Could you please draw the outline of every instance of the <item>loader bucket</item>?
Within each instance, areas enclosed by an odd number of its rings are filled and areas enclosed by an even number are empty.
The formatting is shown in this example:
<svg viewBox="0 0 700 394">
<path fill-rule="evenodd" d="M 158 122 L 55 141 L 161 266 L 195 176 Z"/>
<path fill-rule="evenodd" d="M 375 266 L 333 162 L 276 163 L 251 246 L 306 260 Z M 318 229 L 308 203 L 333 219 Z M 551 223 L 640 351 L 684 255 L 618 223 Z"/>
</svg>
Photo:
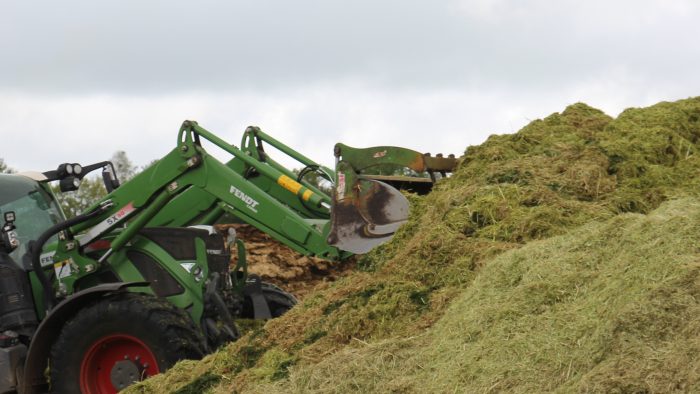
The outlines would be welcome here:
<svg viewBox="0 0 700 394">
<path fill-rule="evenodd" d="M 329 236 L 327 240 L 329 244 L 343 250 L 358 254 L 365 253 L 380 244 L 389 240 L 400 226 L 407 221 L 409 212 L 409 202 L 396 188 L 420 194 L 428 194 L 436 181 L 436 174 L 445 177 L 456 168 L 459 160 L 452 154 L 445 158 L 441 153 L 434 156 L 405 148 L 389 146 L 382 146 L 367 148 L 354 148 L 340 143 L 335 145 L 334 152 L 336 159 L 336 182 L 333 195 Z M 371 173 L 383 166 L 391 166 L 411 170 L 415 174 L 427 173 L 430 178 L 399 175 L 381 175 Z"/>
<path fill-rule="evenodd" d="M 397 229 L 407 221 L 409 212 L 409 202 L 398 190 L 383 182 L 358 175 L 347 163 L 340 162 L 337 168 L 337 181 L 335 186 L 333 204 L 331 212 L 331 227 L 328 238 L 328 243 L 342 250 L 358 254 L 366 253 L 380 244 L 390 240 Z"/>
</svg>

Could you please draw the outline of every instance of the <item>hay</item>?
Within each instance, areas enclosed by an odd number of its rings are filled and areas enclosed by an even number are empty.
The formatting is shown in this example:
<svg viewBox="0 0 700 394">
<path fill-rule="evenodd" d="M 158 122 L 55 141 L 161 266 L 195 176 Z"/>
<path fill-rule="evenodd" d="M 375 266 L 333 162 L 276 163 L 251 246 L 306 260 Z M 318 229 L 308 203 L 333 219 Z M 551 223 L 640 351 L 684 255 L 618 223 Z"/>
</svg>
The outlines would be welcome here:
<svg viewBox="0 0 700 394">
<path fill-rule="evenodd" d="M 287 316 L 268 322 L 258 336 L 249 336 L 204 362 L 205 369 L 179 369 L 138 386 L 141 392 L 162 392 L 165 387 L 172 391 L 208 372 L 223 376 L 216 390 L 229 393 L 232 389 L 255 391 L 299 389 L 341 391 L 365 388 L 383 391 L 434 388 L 445 390 L 472 387 L 478 390 L 536 391 L 536 387 L 555 390 L 575 381 L 582 390 L 633 390 L 645 381 L 622 377 L 618 386 L 606 386 L 629 359 L 615 361 L 591 343 L 603 342 L 611 324 L 603 310 L 608 307 L 620 316 L 636 305 L 598 298 L 584 298 L 593 282 L 599 287 L 609 282 L 611 294 L 622 294 L 638 303 L 652 296 L 650 284 L 633 289 L 639 297 L 627 296 L 630 284 L 614 286 L 627 271 L 610 269 L 609 276 L 600 277 L 600 263 L 613 256 L 596 256 L 598 263 L 585 270 L 566 259 L 592 254 L 596 246 L 617 235 L 615 228 L 643 218 L 622 213 L 650 213 L 666 200 L 698 195 L 698 138 L 700 134 L 700 97 L 646 108 L 625 110 L 616 120 L 584 104 L 571 105 L 564 111 L 533 122 L 514 135 L 493 136 L 480 146 L 468 148 L 457 172 L 424 198 L 412 196 L 413 210 L 409 221 L 391 242 L 359 260 L 358 271 L 310 295 Z M 587 362 L 569 357 L 577 350 L 568 348 L 572 339 L 583 339 L 582 346 L 602 352 Z M 623 238 L 610 252 L 630 253 L 644 244 Z M 322 369 L 322 365 L 362 376 L 349 386 L 332 376 L 344 374 Z M 431 334 L 439 331 L 446 339 L 452 331 L 475 343 L 441 343 Z M 579 310 L 551 315 L 573 298 L 587 308 L 579 320 Z M 247 346 L 262 352 L 253 365 L 239 361 Z M 534 331 L 552 332 L 552 342 L 524 340 Z M 646 241 L 653 243 L 656 236 L 674 236 L 670 224 L 663 235 L 651 226 Z M 448 321 L 460 304 L 471 320 Z M 528 277 L 533 264 L 541 268 L 541 281 Z M 624 351 L 640 353 L 648 346 L 645 338 L 635 342 L 641 349 Z M 592 246 L 577 242 L 590 234 Z M 605 227 L 606 237 L 594 236 Z M 451 345 L 465 354 L 449 352 Z M 550 243 L 539 241 L 561 235 Z M 580 251 L 570 249 L 568 245 L 579 245 Z M 463 302 L 466 296 L 479 303 Z M 504 263 L 517 256 L 518 263 Z M 329 381 L 322 384 L 316 374 Z"/>
</svg>

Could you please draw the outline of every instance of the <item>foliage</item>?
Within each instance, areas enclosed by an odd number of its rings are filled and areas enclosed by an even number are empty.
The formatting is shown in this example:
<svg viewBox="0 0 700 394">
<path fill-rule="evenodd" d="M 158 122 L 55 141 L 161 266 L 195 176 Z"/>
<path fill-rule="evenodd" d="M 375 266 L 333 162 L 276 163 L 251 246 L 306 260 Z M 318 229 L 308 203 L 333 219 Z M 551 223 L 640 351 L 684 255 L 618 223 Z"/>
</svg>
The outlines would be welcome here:
<svg viewBox="0 0 700 394">
<path fill-rule="evenodd" d="M 112 156 L 110 160 L 114 165 L 117 176 L 120 181 L 124 182 L 132 178 L 137 174 L 138 168 L 135 166 L 133 164 L 124 151 L 119 150 L 115 152 Z"/>
<path fill-rule="evenodd" d="M 0 173 L 8 173 L 10 174 L 15 172 L 15 170 L 10 167 L 5 163 L 4 159 L 0 158 Z"/>
<path fill-rule="evenodd" d="M 67 218 L 71 218 L 76 216 L 83 212 L 102 198 L 107 194 L 101 178 L 92 176 L 84 178 L 78 190 L 67 192 L 61 192 L 57 183 L 52 185 L 51 188 Z"/>
</svg>

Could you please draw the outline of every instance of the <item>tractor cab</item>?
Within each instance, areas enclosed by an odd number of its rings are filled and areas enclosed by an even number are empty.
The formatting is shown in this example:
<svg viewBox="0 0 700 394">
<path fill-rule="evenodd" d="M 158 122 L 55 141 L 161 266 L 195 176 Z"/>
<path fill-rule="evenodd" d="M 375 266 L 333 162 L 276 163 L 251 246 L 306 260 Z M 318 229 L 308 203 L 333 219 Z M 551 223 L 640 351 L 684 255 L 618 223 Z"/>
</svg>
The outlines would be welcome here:
<svg viewBox="0 0 700 394">
<path fill-rule="evenodd" d="M 48 228 L 65 220 L 64 216 L 52 193 L 42 184 L 36 180 L 22 174 L 0 174 L 0 215 L 9 212 L 14 212 L 16 217 L 15 223 L 17 236 L 20 243 L 19 247 L 10 254 L 13 260 L 18 263 L 22 261 L 21 257 L 26 253 L 29 241 L 35 240 Z"/>
</svg>

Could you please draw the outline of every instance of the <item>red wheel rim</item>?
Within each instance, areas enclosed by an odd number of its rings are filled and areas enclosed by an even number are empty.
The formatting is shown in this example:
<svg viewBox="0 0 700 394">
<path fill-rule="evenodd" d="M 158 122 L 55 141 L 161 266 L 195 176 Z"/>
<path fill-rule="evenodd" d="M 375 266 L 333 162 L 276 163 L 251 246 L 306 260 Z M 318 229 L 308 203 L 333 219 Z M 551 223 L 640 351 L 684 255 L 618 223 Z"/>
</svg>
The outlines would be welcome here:
<svg viewBox="0 0 700 394">
<path fill-rule="evenodd" d="M 128 360 L 139 366 L 141 380 L 159 373 L 159 369 L 155 357 L 149 347 L 140 340 L 132 336 L 124 334 L 112 334 L 95 341 L 84 355 L 80 369 L 80 389 L 83 394 L 111 394 L 119 392 L 112 382 L 112 370 L 118 362 Z"/>
</svg>

